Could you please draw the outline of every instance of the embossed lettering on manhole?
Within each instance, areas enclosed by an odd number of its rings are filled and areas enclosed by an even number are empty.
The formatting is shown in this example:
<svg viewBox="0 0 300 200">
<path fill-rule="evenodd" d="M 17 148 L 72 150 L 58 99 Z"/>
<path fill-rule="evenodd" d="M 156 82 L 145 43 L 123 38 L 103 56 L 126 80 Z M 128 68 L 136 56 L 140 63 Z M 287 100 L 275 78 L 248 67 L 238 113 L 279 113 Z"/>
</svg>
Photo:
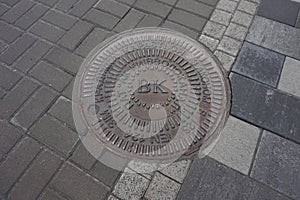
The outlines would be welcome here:
<svg viewBox="0 0 300 200">
<path fill-rule="evenodd" d="M 163 163 L 170 163 L 181 157 L 191 155 L 200 149 L 207 148 L 219 134 L 225 123 L 228 113 L 230 99 L 228 81 L 219 64 L 208 50 L 196 41 L 182 34 L 167 29 L 147 28 L 128 31 L 107 40 L 95 48 L 89 55 L 80 68 L 75 81 L 73 93 L 73 113 L 77 130 L 84 145 L 95 157 L 111 167 L 118 168 L 121 161 L 129 162 L 133 160 Z"/>
</svg>

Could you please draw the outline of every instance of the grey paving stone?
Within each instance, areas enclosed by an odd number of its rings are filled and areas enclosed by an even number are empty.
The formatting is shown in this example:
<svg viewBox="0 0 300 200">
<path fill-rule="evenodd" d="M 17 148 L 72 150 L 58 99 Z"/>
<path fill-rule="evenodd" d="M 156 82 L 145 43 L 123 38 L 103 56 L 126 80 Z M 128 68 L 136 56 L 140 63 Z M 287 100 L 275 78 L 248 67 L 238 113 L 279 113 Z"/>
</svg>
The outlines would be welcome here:
<svg viewBox="0 0 300 200">
<path fill-rule="evenodd" d="M 90 170 L 93 165 L 96 161 L 96 158 L 93 157 L 81 142 L 79 145 L 73 153 L 71 157 L 70 156 L 70 160 L 77 164 L 81 167 L 86 168 L 84 169 Z"/>
<path fill-rule="evenodd" d="M 247 13 L 242 12 L 238 11 L 236 11 L 231 21 L 244 26 L 247 27 L 249 27 L 252 21 L 253 17 L 253 16 Z"/>
<path fill-rule="evenodd" d="M 68 51 L 61 48 L 55 47 L 55 48 L 51 50 L 47 56 L 45 58 L 46 60 L 59 66 L 66 70 L 68 72 L 73 73 L 75 74 L 78 70 L 83 60 L 82 58 Z"/>
<path fill-rule="evenodd" d="M 40 115 L 44 112 L 45 112 L 48 107 L 52 102 L 57 95 L 57 94 L 46 88 L 42 88 L 38 91 L 32 96 L 14 116 L 11 120 L 12 123 L 22 128 L 26 131 Z"/>
<path fill-rule="evenodd" d="M 300 145 L 297 144 L 275 135 L 275 134 L 265 131 L 263 134 L 258 150 L 257 154 L 251 174 L 251 177 L 259 181 L 268 185 L 278 191 L 285 194 L 290 197 L 294 199 L 300 199 L 300 192 L 298 188 L 300 187 L 300 167 L 299 169 L 300 161 Z"/>
<path fill-rule="evenodd" d="M 99 0 L 80 0 L 79 2 L 75 4 L 73 8 L 71 9 L 70 14 L 71 14 L 78 17 L 82 17 L 91 7 L 92 9 L 92 6 Z"/>
<path fill-rule="evenodd" d="M 11 191 L 8 196 L 9 199 L 13 199 L 17 200 L 18 199 L 23 200 L 28 199 L 28 200 L 32 199 L 36 199 L 40 193 L 54 174 L 59 166 L 62 162 L 62 160 L 58 157 L 52 153 L 48 151 L 43 151 L 33 162 L 32 164 L 26 172 L 20 179 L 18 183 L 15 185 Z"/>
<path fill-rule="evenodd" d="M 268 18 L 277 21 L 293 26 L 295 25 L 298 14 L 299 8 L 300 8 L 300 4 L 296 2 L 292 1 L 278 0 L 262 0 L 258 10 L 257 13 L 260 16 Z"/>
<path fill-rule="evenodd" d="M 107 166 L 104 164 L 98 161 L 97 162 L 93 167 L 91 170 L 91 173 L 99 180 L 105 184 L 110 187 L 112 187 L 114 183 L 115 183 L 119 176 L 120 172 Z"/>
<path fill-rule="evenodd" d="M 267 84 L 271 86 L 276 87 L 280 77 L 280 75 L 285 57 L 280 54 L 246 42 L 243 45 L 241 50 L 233 67 L 233 71 L 263 83 Z"/>
<path fill-rule="evenodd" d="M 135 0 L 116 0 L 118 1 L 128 5 L 133 5 L 135 2 Z"/>
<path fill-rule="evenodd" d="M 181 183 L 182 183 L 186 176 L 191 162 L 190 160 L 180 160 L 182 161 L 177 161 L 167 166 L 163 166 L 161 170 L 160 168 L 160 172 L 169 177 L 170 177 L 175 180 Z"/>
<path fill-rule="evenodd" d="M 69 82 L 71 81 L 72 77 L 71 75 L 43 61 L 39 63 L 30 71 L 30 75 L 31 75 L 48 86 L 52 87 L 57 90 L 60 91 L 62 91 Z"/>
<path fill-rule="evenodd" d="M 46 188 L 43 194 L 42 193 L 39 199 L 40 200 L 66 200 L 66 199 L 62 197 L 56 192 L 48 188 Z"/>
<path fill-rule="evenodd" d="M 55 43 L 56 42 L 60 39 L 65 32 L 65 31 L 50 24 L 42 21 L 39 21 L 33 25 L 30 29 L 29 31 L 34 34 L 40 37 Z"/>
<path fill-rule="evenodd" d="M 74 82 L 74 77 L 72 80 L 64 90 L 62 93 L 64 96 L 71 100 L 72 99 L 72 95 Z"/>
<path fill-rule="evenodd" d="M 23 34 L 18 40 L 3 52 L 0 56 L 0 60 L 7 64 L 11 65 L 14 61 L 26 51 L 35 41 L 35 39 L 31 36 L 28 34 Z"/>
<path fill-rule="evenodd" d="M 177 198 L 179 200 L 183 200 L 187 199 L 192 200 L 204 199 L 223 200 L 234 200 L 241 199 L 254 200 L 258 199 L 271 200 L 287 200 L 290 199 L 264 185 L 227 167 L 208 157 L 202 159 L 196 159 L 193 163 L 186 179 Z"/>
<path fill-rule="evenodd" d="M 51 47 L 51 45 L 50 44 L 43 41 L 39 40 L 28 50 L 27 50 L 24 54 L 19 60 L 14 63 L 13 67 L 23 72 L 27 72 L 44 56 L 48 51 Z"/>
<path fill-rule="evenodd" d="M 42 3 L 51 7 L 55 5 L 59 0 L 36 0 L 41 3 Z"/>
<path fill-rule="evenodd" d="M 6 90 L 9 90 L 21 79 L 21 75 L 12 70 L 5 67 L 1 65 L 0 66 L 0 87 Z"/>
<path fill-rule="evenodd" d="M 223 11 L 224 10 L 215 9 L 210 19 L 211 21 L 215 22 L 228 26 L 230 22 L 232 15 L 233 14 Z"/>
<path fill-rule="evenodd" d="M 53 105 L 49 111 L 50 114 L 63 122 L 68 126 L 74 130 L 76 130 L 73 118 L 72 109 L 72 102 L 66 98 L 62 96 L 61 96 L 54 105 Z"/>
<path fill-rule="evenodd" d="M 76 200 L 89 199 L 104 199 L 109 190 L 109 189 L 100 182 L 88 175 L 78 168 L 74 166 L 67 163 L 60 172 L 51 185 L 57 190 L 60 191 L 68 196 L 72 199 Z"/>
<path fill-rule="evenodd" d="M 131 9 L 122 20 L 118 23 L 114 29 L 114 31 L 119 32 L 121 32 L 126 30 L 135 28 L 135 27 L 142 19 L 145 15 L 143 12 L 138 11 L 134 9 Z"/>
<path fill-rule="evenodd" d="M 234 23 L 230 23 L 230 24 L 227 29 L 225 33 L 225 35 L 233 38 L 239 40 L 243 41 L 245 38 L 247 34 L 248 30 L 247 28 L 240 25 Z"/>
<path fill-rule="evenodd" d="M 295 27 L 300 28 L 300 15 L 299 13 L 296 21 Z"/>
<path fill-rule="evenodd" d="M 204 18 L 196 16 L 196 15 L 180 10 L 176 9 L 173 9 L 171 13 L 168 17 L 169 20 L 177 22 L 180 24 L 187 26 L 198 31 L 201 31 L 203 28 L 206 22 L 206 21 Z"/>
<path fill-rule="evenodd" d="M 236 118 L 230 116 L 218 140 L 216 145 L 213 149 L 209 154 L 209 156 L 222 163 L 225 165 L 230 167 L 248 176 L 249 171 L 258 141 L 260 134 L 260 129 L 252 125 L 246 123 Z"/>
<path fill-rule="evenodd" d="M 13 26 L 9 25 L 4 22 L 0 21 L 0 39 L 4 40 L 6 42 L 10 43 L 12 42 L 22 34 L 22 31 L 19 30 Z"/>
<path fill-rule="evenodd" d="M 238 4 L 238 2 L 227 0 L 220 0 L 217 5 L 217 8 L 228 12 L 233 13 L 235 10 Z"/>
<path fill-rule="evenodd" d="M 146 192 L 145 196 L 147 199 L 156 200 L 165 200 L 170 199 L 168 200 L 176 199 L 177 193 L 178 193 L 180 188 L 180 184 L 179 184 L 165 176 L 157 172 L 156 172 Z"/>
<path fill-rule="evenodd" d="M 4 4 L 0 4 L 0 16 L 6 12 L 9 8 L 9 7 Z"/>
<path fill-rule="evenodd" d="M 100 11 L 96 9 L 91 9 L 83 18 L 95 24 L 110 30 L 119 22 L 119 18 L 116 17 L 107 13 Z"/>
<path fill-rule="evenodd" d="M 119 200 L 119 199 L 111 195 L 108 197 L 108 200 Z"/>
<path fill-rule="evenodd" d="M 228 37 L 226 36 L 224 36 L 220 42 L 220 43 L 217 49 L 227 53 L 234 56 L 237 56 L 238 53 L 242 44 L 242 42 Z"/>
<path fill-rule="evenodd" d="M 174 6 L 176 4 L 177 0 L 157 0 L 159 1 L 169 5 Z"/>
<path fill-rule="evenodd" d="M 7 5 L 12 6 L 13 6 L 21 0 L 0 0 L 0 2 L 1 2 Z"/>
<path fill-rule="evenodd" d="M 300 116 L 300 102 L 299 98 L 287 95 L 271 87 L 252 80 L 236 74 L 232 73 L 230 76 L 232 88 L 232 106 L 231 113 L 236 116 L 255 125 L 271 131 L 290 139 L 298 142 L 300 141 L 300 136 L 299 132 L 300 128 L 300 125 L 298 120 Z"/>
<path fill-rule="evenodd" d="M 0 54 L 7 46 L 7 44 L 1 41 L 0 42 Z"/>
<path fill-rule="evenodd" d="M 1 163 L 0 168 L 0 194 L 5 194 L 15 182 L 18 178 L 28 166 L 32 160 L 33 160 L 40 150 L 40 147 L 38 143 L 32 139 L 28 138 L 23 139 L 15 148 L 12 152 L 9 153 L 7 158 Z"/>
<path fill-rule="evenodd" d="M 20 2 L 15 6 L 5 13 L 1 18 L 1 19 L 10 23 L 13 23 L 25 13 L 35 4 L 31 1 L 25 0 L 23 0 Z"/>
<path fill-rule="evenodd" d="M 221 39 L 227 27 L 224 25 L 219 24 L 215 22 L 209 21 L 208 21 L 205 26 L 202 33 L 209 36 L 217 39 Z"/>
<path fill-rule="evenodd" d="M 136 8 L 141 9 L 159 16 L 165 18 L 167 16 L 171 9 L 171 7 L 165 4 L 163 4 L 157 1 L 153 0 L 137 0 L 135 4 L 134 5 Z"/>
<path fill-rule="evenodd" d="M 34 137 L 38 139 L 40 141 L 61 153 L 66 156 L 68 156 L 70 152 L 71 151 L 78 140 L 78 135 L 56 120 L 48 115 L 44 115 L 40 121 L 30 128 L 30 134 Z"/>
<path fill-rule="evenodd" d="M 167 20 L 162 26 L 163 27 L 175 30 L 185 34 L 195 39 L 197 38 L 199 34 L 195 31 L 183 26 L 179 24 L 177 24 Z"/>
<path fill-rule="evenodd" d="M 253 21 L 252 25 L 249 30 L 246 40 L 253 43 L 267 48 L 300 60 L 300 29 L 295 28 L 290 26 L 279 23 L 262 17 L 256 16 Z"/>
<path fill-rule="evenodd" d="M 31 8 L 31 9 L 15 22 L 16 26 L 20 27 L 18 28 L 26 29 L 28 28 L 40 18 L 48 9 L 46 6 L 40 5 L 35 5 L 35 6 Z"/>
<path fill-rule="evenodd" d="M 56 6 L 55 8 L 58 10 L 65 11 L 63 12 L 68 12 L 72 7 L 73 9 L 74 5 L 80 0 L 60 0 Z"/>
<path fill-rule="evenodd" d="M 0 118 L 3 119 L 8 119 L 25 101 L 37 88 L 39 84 L 37 84 L 31 80 L 25 77 L 0 101 Z"/>
<path fill-rule="evenodd" d="M 204 3 L 205 3 L 209 5 L 215 6 L 215 4 L 216 6 L 219 1 L 220 0 L 196 0 Z"/>
<path fill-rule="evenodd" d="M 53 10 L 51 10 L 45 14 L 42 19 L 61 28 L 68 30 L 74 25 L 77 20 L 77 19 L 69 15 Z"/>
<path fill-rule="evenodd" d="M 207 47 L 212 51 L 215 51 L 219 43 L 219 40 L 215 39 L 205 35 L 201 35 L 199 39 L 200 42 Z"/>
<path fill-rule="evenodd" d="M 22 132 L 18 129 L 13 126 L 7 122 L 5 121 L 0 121 L 0 133 L 1 131 L 0 138 L 0 155 L 5 155 L 16 143 L 21 137 L 22 136 Z M 1 156 L 0 158 L 1 160 Z"/>
<path fill-rule="evenodd" d="M 162 18 L 154 16 L 154 15 L 149 14 L 149 15 L 144 16 L 144 17 L 139 23 L 136 27 L 136 28 L 145 27 L 156 27 L 160 25 L 163 20 Z"/>
<path fill-rule="evenodd" d="M 113 0 L 100 0 L 95 7 L 101 10 L 106 11 L 112 14 L 119 16 L 121 18 L 129 11 L 130 7 L 126 5 Z"/>
<path fill-rule="evenodd" d="M 180 8 L 184 10 L 189 11 L 195 14 L 203 16 L 205 18 L 209 19 L 209 18 L 212 13 L 214 9 L 214 8 L 198 1 L 194 0 L 179 0 L 177 4 L 176 3 L 176 7 Z"/>
<path fill-rule="evenodd" d="M 278 88 L 279 89 L 293 95 L 300 97 L 300 79 L 299 81 L 300 73 L 300 61 L 293 59 L 289 57 L 286 57 L 286 58 L 283 69 L 281 73 L 281 75 L 279 83 Z"/>
<path fill-rule="evenodd" d="M 91 24 L 80 20 L 63 36 L 59 42 L 59 44 L 71 50 L 74 50 L 78 45 L 85 37 L 91 30 L 93 27 L 93 25 Z"/>
<path fill-rule="evenodd" d="M 251 2 L 247 0 L 241 0 L 239 4 L 238 9 L 239 10 L 246 12 L 250 14 L 255 14 L 256 10 L 258 6 L 257 3 Z"/>
</svg>

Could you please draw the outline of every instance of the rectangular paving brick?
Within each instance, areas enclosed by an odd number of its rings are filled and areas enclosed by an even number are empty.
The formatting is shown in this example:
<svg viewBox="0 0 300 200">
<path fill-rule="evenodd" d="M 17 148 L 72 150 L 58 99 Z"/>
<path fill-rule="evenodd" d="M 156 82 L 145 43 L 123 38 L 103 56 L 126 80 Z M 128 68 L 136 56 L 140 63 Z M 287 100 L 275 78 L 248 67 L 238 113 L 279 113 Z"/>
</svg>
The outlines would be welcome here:
<svg viewBox="0 0 300 200">
<path fill-rule="evenodd" d="M 74 8 L 74 5 L 80 0 L 60 0 L 56 6 L 56 9 L 66 12 L 68 12 L 73 6 Z"/>
<path fill-rule="evenodd" d="M 205 19 L 190 13 L 177 9 L 173 9 L 171 13 L 168 17 L 169 20 L 176 22 L 182 25 L 187 26 L 198 31 L 201 31 L 204 26 L 206 22 L 206 20 Z"/>
<path fill-rule="evenodd" d="M 149 14 L 145 16 L 144 17 L 139 23 L 137 26 L 137 28 L 144 27 L 156 27 L 160 25 L 163 20 L 162 18 L 154 16 L 154 15 Z"/>
<path fill-rule="evenodd" d="M 123 4 L 133 5 L 135 1 L 136 0 L 117 0 L 120 2 L 125 3 Z"/>
<path fill-rule="evenodd" d="M 5 98 L 0 101 L 0 118 L 3 119 L 8 119 L 25 101 L 37 88 L 38 84 L 29 79 L 25 77 L 5 96 Z"/>
<path fill-rule="evenodd" d="M 177 198 L 179 200 L 183 200 L 187 199 L 192 200 L 206 199 L 221 200 L 235 200 L 240 199 L 255 200 L 259 199 L 270 200 L 287 200 L 290 199 L 264 185 L 227 167 L 208 157 L 201 159 L 196 159 L 193 163 L 186 179 Z"/>
<path fill-rule="evenodd" d="M 167 20 L 162 26 L 163 27 L 175 30 L 183 33 L 195 39 L 197 39 L 198 35 L 199 35 L 198 32 L 197 32 L 186 27 L 179 24 L 175 23 L 172 22 Z"/>
<path fill-rule="evenodd" d="M 8 196 L 9 199 L 36 199 L 40 193 L 54 174 L 62 162 L 62 161 L 59 157 L 48 151 L 43 151 L 33 162 L 33 163 L 23 176 L 21 178 L 11 191 Z"/>
<path fill-rule="evenodd" d="M 108 12 L 117 16 L 121 18 L 127 13 L 130 8 L 130 7 L 126 5 L 113 0 L 100 0 L 95 7 L 98 9 Z"/>
<path fill-rule="evenodd" d="M 246 40 L 253 43 L 267 48 L 289 56 L 300 60 L 300 29 L 295 28 L 287 25 L 270 20 L 262 17 L 256 16 L 253 21 L 252 25 L 249 30 Z"/>
<path fill-rule="evenodd" d="M 119 18 L 107 13 L 101 11 L 96 9 L 91 9 L 84 17 L 84 19 L 89 21 L 95 24 L 110 30 L 119 22 Z"/>
<path fill-rule="evenodd" d="M 90 170 L 93 165 L 96 161 L 96 159 L 86 148 L 81 142 L 80 144 L 77 148 L 73 153 L 71 157 L 70 156 L 70 160 L 77 164 L 81 167 L 86 168 L 84 169 Z"/>
<path fill-rule="evenodd" d="M 42 195 L 41 193 L 40 199 L 47 200 L 66 200 L 66 198 L 64 198 L 61 196 L 56 192 L 48 188 L 47 187 L 43 193 Z"/>
<path fill-rule="evenodd" d="M 176 4 L 177 0 L 157 0 L 159 1 L 166 4 L 173 6 Z"/>
<path fill-rule="evenodd" d="M 109 189 L 100 182 L 90 176 L 86 174 L 81 170 L 74 166 L 69 164 L 66 164 L 62 170 L 55 179 L 51 185 L 57 190 L 60 191 L 68 196 L 72 199 L 76 200 L 89 199 L 104 199 L 109 190 Z"/>
<path fill-rule="evenodd" d="M 4 4 L 0 4 L 0 16 L 4 14 L 10 7 Z"/>
<path fill-rule="evenodd" d="M 42 3 L 51 7 L 55 5 L 59 0 L 36 0 L 41 3 Z"/>
<path fill-rule="evenodd" d="M 13 44 L 0 55 L 0 60 L 7 64 L 11 64 L 20 56 L 35 42 L 35 38 L 34 38 L 28 34 L 24 34 Z"/>
<path fill-rule="evenodd" d="M 30 71 L 30 75 L 31 75 L 48 86 L 52 87 L 57 90 L 60 91 L 62 91 L 69 82 L 71 81 L 72 77 L 71 75 L 52 65 L 43 61 L 39 63 Z"/>
<path fill-rule="evenodd" d="M 51 10 L 45 14 L 42 19 L 61 28 L 68 30 L 74 25 L 77 20 L 77 19 L 71 16 L 57 11 Z"/>
<path fill-rule="evenodd" d="M 5 13 L 1 18 L 1 19 L 10 23 L 12 23 L 14 22 L 30 9 L 34 4 L 32 1 L 24 0 L 23 0 L 20 2 L 15 6 Z"/>
<path fill-rule="evenodd" d="M 71 100 L 72 99 L 72 95 L 74 83 L 75 78 L 72 79 L 72 80 L 64 90 L 62 93 L 64 96 Z"/>
<path fill-rule="evenodd" d="M 55 48 L 51 50 L 49 54 L 46 56 L 46 60 L 59 66 L 66 70 L 68 72 L 73 73 L 75 74 L 78 70 L 83 60 L 82 58 L 64 49 L 55 47 Z"/>
<path fill-rule="evenodd" d="M 84 40 L 76 49 L 75 52 L 76 53 L 84 57 L 85 57 L 89 54 L 91 50 L 99 44 L 108 36 L 109 32 L 103 29 L 97 28 L 95 28 Z"/>
<path fill-rule="evenodd" d="M 33 160 L 40 150 L 40 146 L 37 142 L 32 139 L 27 137 L 27 138 L 23 139 L 15 148 L 16 149 L 11 152 L 10 152 L 8 156 L 4 162 L 0 164 L 0 194 L 4 194 L 8 191 L 18 178 L 28 166 L 32 160 Z"/>
<path fill-rule="evenodd" d="M 180 8 L 184 10 L 189 11 L 195 14 L 203 16 L 205 18 L 209 19 L 209 18 L 212 13 L 214 9 L 214 8 L 198 1 L 194 0 L 179 0 L 177 4 L 176 3 L 176 7 Z"/>
<path fill-rule="evenodd" d="M 27 50 L 21 58 L 16 62 L 15 62 L 13 66 L 23 72 L 28 72 L 48 51 L 51 47 L 51 45 L 50 44 L 40 40 L 41 41 L 37 41 L 31 48 Z"/>
<path fill-rule="evenodd" d="M 21 75 L 17 73 L 12 70 L 5 67 L 1 65 L 0 66 L 0 87 L 4 89 L 9 90 L 21 79 Z"/>
<path fill-rule="evenodd" d="M 165 18 L 171 10 L 171 7 L 165 4 L 163 4 L 157 1 L 153 0 L 137 0 L 137 2 L 133 5 L 137 8 L 141 9 L 159 16 Z"/>
<path fill-rule="evenodd" d="M 42 113 L 46 111 L 46 110 L 52 102 L 57 95 L 57 94 L 52 91 L 48 89 L 43 87 L 43 88 L 39 89 L 25 104 L 14 116 L 11 120 L 12 123 L 26 130 L 32 125 L 34 121 L 38 119 L 38 118 Z"/>
<path fill-rule="evenodd" d="M 267 49 L 245 42 L 242 47 L 235 63 L 233 67 L 233 71 L 253 79 L 271 86 L 276 87 L 279 80 L 285 57 L 280 54 Z"/>
<path fill-rule="evenodd" d="M 4 40 L 6 42 L 10 43 L 12 42 L 22 34 L 22 31 L 21 31 L 13 26 L 7 24 L 7 23 L 0 21 L 0 39 Z"/>
<path fill-rule="evenodd" d="M 0 0 L 0 2 L 1 2 L 7 5 L 12 6 L 13 6 L 21 0 Z"/>
<path fill-rule="evenodd" d="M 115 182 L 117 179 L 120 173 L 120 172 L 107 166 L 104 164 L 98 161 L 97 162 L 93 167 L 91 170 L 91 173 L 102 182 L 107 185 L 111 187 L 112 187 Z"/>
<path fill-rule="evenodd" d="M 298 98 L 288 95 L 277 90 L 271 87 L 252 80 L 236 74 L 232 73 L 230 76 L 232 88 L 232 106 L 231 113 L 234 115 L 255 125 L 271 131 L 297 142 L 300 142 L 300 126 L 299 122 L 300 114 L 300 101 Z"/>
<path fill-rule="evenodd" d="M 86 36 L 91 30 L 93 27 L 93 25 L 91 24 L 80 20 L 63 36 L 59 42 L 59 44 L 71 50 L 75 49 L 77 46 Z"/>
<path fill-rule="evenodd" d="M 92 6 L 99 0 L 80 0 L 77 4 L 76 3 L 72 9 L 71 8 L 70 14 L 75 15 L 73 16 L 82 17 L 91 7 L 92 9 Z"/>
<path fill-rule="evenodd" d="M 18 28 L 26 29 L 28 28 L 40 18 L 48 9 L 46 6 L 40 5 L 35 5 L 35 6 L 31 8 L 31 9 L 15 22 L 16 26 L 20 27 Z"/>
<path fill-rule="evenodd" d="M 56 42 L 60 39 L 65 32 L 65 31 L 48 23 L 42 21 L 38 21 L 38 22 L 34 24 L 35 25 L 31 27 L 30 32 L 47 40 L 55 43 Z"/>
<path fill-rule="evenodd" d="M 135 27 L 142 19 L 145 15 L 143 12 L 138 11 L 134 9 L 131 9 L 129 13 L 127 13 L 125 17 L 118 23 L 114 29 L 114 31 L 119 32 L 121 32 L 130 29 L 135 28 Z"/>
<path fill-rule="evenodd" d="M 220 0 L 196 0 L 204 3 L 205 3 L 209 5 L 215 6 L 219 1 Z"/>
</svg>

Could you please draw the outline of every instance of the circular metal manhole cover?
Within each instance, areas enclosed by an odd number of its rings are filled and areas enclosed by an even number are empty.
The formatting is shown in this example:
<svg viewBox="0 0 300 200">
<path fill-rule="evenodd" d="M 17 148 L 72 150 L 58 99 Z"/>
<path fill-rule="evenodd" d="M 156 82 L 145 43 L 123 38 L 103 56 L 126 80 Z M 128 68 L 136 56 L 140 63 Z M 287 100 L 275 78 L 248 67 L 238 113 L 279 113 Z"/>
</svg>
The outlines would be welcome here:
<svg viewBox="0 0 300 200">
<path fill-rule="evenodd" d="M 223 127 L 228 115 L 230 97 L 228 80 L 219 64 L 208 50 L 198 42 L 182 34 L 167 29 L 155 28 L 145 28 L 128 31 L 107 40 L 95 48 L 84 62 L 81 67 L 76 78 L 73 93 L 73 113 L 75 124 L 81 139 L 86 148 L 96 157 L 107 164 L 113 155 L 121 159 L 164 162 L 166 163 L 174 161 L 183 156 L 191 155 L 198 150 L 211 144 Z"/>
</svg>

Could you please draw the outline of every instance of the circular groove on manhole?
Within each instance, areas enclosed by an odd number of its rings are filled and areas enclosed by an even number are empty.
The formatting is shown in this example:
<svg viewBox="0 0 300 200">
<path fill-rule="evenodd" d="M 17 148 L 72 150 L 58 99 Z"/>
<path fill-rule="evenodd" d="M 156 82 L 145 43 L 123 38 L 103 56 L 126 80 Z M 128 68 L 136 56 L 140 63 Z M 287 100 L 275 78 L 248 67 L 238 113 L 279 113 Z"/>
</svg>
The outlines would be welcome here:
<svg viewBox="0 0 300 200">
<path fill-rule="evenodd" d="M 108 164 L 112 154 L 119 159 L 169 163 L 181 157 L 192 155 L 200 149 L 208 147 L 218 136 L 223 127 L 228 116 L 230 105 L 230 92 L 228 80 L 220 64 L 214 57 L 209 50 L 198 42 L 180 33 L 171 30 L 159 28 L 143 28 L 124 32 L 105 41 L 94 49 L 89 55 L 80 68 L 75 81 L 73 92 L 73 114 L 77 130 L 84 145 L 96 158 Z M 110 156 L 105 156 L 108 152 Z"/>
</svg>

